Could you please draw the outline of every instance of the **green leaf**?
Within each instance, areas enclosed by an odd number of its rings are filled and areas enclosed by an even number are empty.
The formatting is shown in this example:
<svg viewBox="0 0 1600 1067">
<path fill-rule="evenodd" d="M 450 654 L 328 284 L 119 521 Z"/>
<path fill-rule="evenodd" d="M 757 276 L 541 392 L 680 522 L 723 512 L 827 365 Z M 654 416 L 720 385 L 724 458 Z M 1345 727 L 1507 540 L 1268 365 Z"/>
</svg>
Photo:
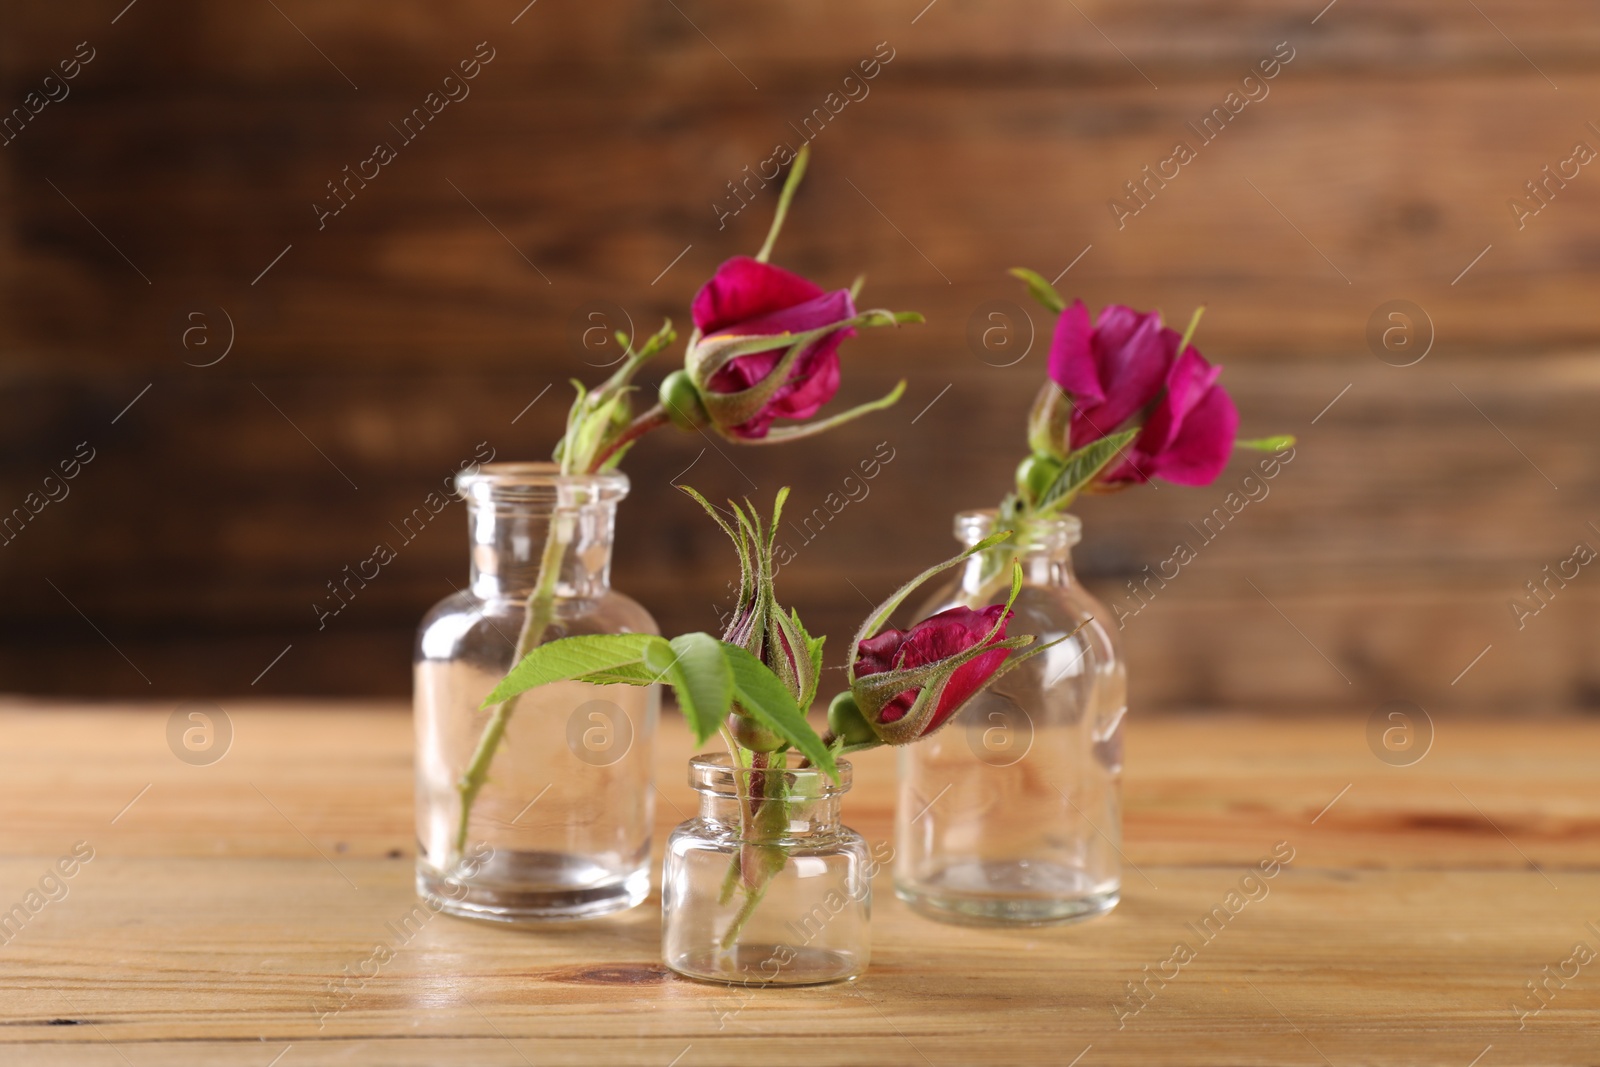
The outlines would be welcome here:
<svg viewBox="0 0 1600 1067">
<path fill-rule="evenodd" d="M 485 699 L 481 706 L 486 708 L 532 688 L 560 681 L 577 680 L 597 673 L 622 671 L 643 661 L 656 646 L 666 649 L 669 644 L 659 636 L 644 634 L 611 634 L 607 635 L 584 635 L 562 638 L 536 647 L 517 664 Z"/>
<path fill-rule="evenodd" d="M 642 686 L 658 683 L 661 679 L 658 672 L 650 670 L 642 662 L 637 664 L 625 664 L 612 668 L 583 675 L 578 680 L 591 684 L 599 685 L 624 684 Z"/>
<path fill-rule="evenodd" d="M 1066 505 L 1114 459 L 1140 433 L 1138 427 L 1109 435 L 1069 454 L 1061 472 L 1040 501 L 1037 511 L 1043 513 Z"/>
<path fill-rule="evenodd" d="M 740 708 L 759 724 L 783 737 L 816 766 L 837 780 L 837 768 L 832 754 L 806 720 L 804 712 L 780 679 L 758 659 L 739 646 L 720 641 L 720 648 L 732 674 L 735 697 Z"/>
<path fill-rule="evenodd" d="M 698 743 L 704 743 L 719 730 L 733 702 L 734 688 L 732 676 L 716 639 L 705 633 L 690 633 L 652 647 L 646 654 L 645 665 L 674 687 L 679 705 Z"/>
<path fill-rule="evenodd" d="M 1024 282 L 1032 296 L 1048 309 L 1057 314 L 1061 313 L 1065 307 L 1065 301 L 1050 283 L 1034 271 L 1024 268 L 1013 268 L 1008 273 Z"/>
<path fill-rule="evenodd" d="M 1296 442 L 1296 435 L 1278 435 L 1263 438 L 1235 440 L 1235 447 L 1244 448 L 1267 452 L 1278 452 L 1292 447 Z"/>
</svg>

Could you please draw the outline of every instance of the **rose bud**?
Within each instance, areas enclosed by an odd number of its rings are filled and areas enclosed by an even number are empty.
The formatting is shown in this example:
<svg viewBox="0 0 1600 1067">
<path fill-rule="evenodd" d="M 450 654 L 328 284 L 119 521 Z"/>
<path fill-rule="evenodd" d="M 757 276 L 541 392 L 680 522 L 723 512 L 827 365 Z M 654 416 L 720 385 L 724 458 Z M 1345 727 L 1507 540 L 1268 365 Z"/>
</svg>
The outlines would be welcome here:
<svg viewBox="0 0 1600 1067">
<path fill-rule="evenodd" d="M 661 400 L 673 422 L 688 429 L 707 422 L 722 435 L 743 443 L 772 443 L 811 435 L 895 402 L 905 387 L 903 382 L 885 398 L 804 426 L 773 428 L 774 420 L 808 420 L 836 395 L 840 384 L 839 346 L 861 327 L 921 321 L 921 315 L 875 310 L 857 312 L 851 290 L 826 291 L 804 277 L 743 255 L 726 261 L 696 295 L 692 309 L 696 330 L 690 341 L 685 366 L 686 382 L 674 374 L 663 386 Z"/>
<path fill-rule="evenodd" d="M 1112 465 L 1097 480 L 1111 489 L 1146 482 L 1155 477 L 1181 485 L 1208 485 L 1220 475 L 1234 447 L 1239 421 L 1238 411 L 1226 391 L 1215 383 L 1222 368 L 1208 363 L 1193 346 L 1185 348 L 1168 372 L 1165 391 L 1121 461 Z"/>
<path fill-rule="evenodd" d="M 776 566 L 774 559 L 777 526 L 789 488 L 778 490 L 771 519 L 764 527 L 756 509 L 728 501 L 735 518 L 732 524 L 697 491 L 684 485 L 683 490 L 703 506 L 734 543 L 740 557 L 741 575 L 738 597 L 724 629 L 723 640 L 742 647 L 759 659 L 783 682 L 801 708 L 810 707 L 820 678 L 823 639 L 810 637 L 796 612 L 778 605 L 775 593 Z M 744 730 L 753 742 L 764 740 L 754 727 L 734 724 L 735 733 L 745 747 L 763 752 L 759 743 L 747 743 L 739 731 Z"/>
<path fill-rule="evenodd" d="M 957 711 L 994 679 L 1018 642 L 1027 643 L 1032 638 L 1006 639 L 1005 628 L 1011 614 L 1003 604 L 976 610 L 958 606 L 925 619 L 905 631 L 889 629 L 858 643 L 852 669 L 852 692 L 867 721 L 882 742 L 902 745 L 926 736 L 947 723 Z"/>
</svg>

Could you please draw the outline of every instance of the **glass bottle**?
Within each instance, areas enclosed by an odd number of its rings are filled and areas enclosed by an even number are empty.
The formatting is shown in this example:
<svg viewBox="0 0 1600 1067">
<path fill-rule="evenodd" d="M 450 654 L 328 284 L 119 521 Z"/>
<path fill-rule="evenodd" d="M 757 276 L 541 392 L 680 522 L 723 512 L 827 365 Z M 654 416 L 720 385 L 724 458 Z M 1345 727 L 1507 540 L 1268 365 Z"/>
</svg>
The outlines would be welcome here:
<svg viewBox="0 0 1600 1067">
<path fill-rule="evenodd" d="M 653 820 L 653 744 L 659 713 L 659 687 L 595 686 L 573 682 L 538 687 L 518 698 L 465 820 L 459 782 L 478 751 L 491 713 L 479 705 L 511 668 L 515 647 L 547 550 L 559 552 L 559 572 L 547 640 L 582 634 L 659 631 L 645 608 L 609 587 L 615 508 L 630 488 L 622 473 L 562 477 L 553 464 L 495 463 L 467 469 L 457 476 L 457 489 L 467 502 L 471 552 L 469 587 L 437 603 L 420 625 L 414 658 L 414 701 L 418 892 L 434 910 L 471 918 L 512 923 L 596 917 L 634 906 L 648 896 L 650 839 Z"/>
<path fill-rule="evenodd" d="M 878 868 L 862 836 L 840 823 L 840 800 L 851 784 L 851 765 L 840 760 L 837 784 L 816 768 L 755 770 L 734 765 L 726 753 L 697 756 L 690 761 L 689 780 L 701 797 L 700 813 L 675 829 L 667 844 L 662 880 L 664 963 L 680 974 L 699 979 L 750 986 L 815 984 L 854 978 L 866 970 L 870 956 L 871 881 Z"/>
<path fill-rule="evenodd" d="M 1030 523 L 997 550 L 969 559 L 957 580 L 929 603 L 922 616 L 960 605 L 973 608 L 1006 602 L 1013 558 L 1022 564 L 1024 580 L 1007 633 L 1036 635 L 1042 642 L 1056 641 L 1086 623 L 1076 635 L 1038 655 L 979 695 L 948 728 L 900 750 L 895 883 L 897 895 L 923 914 L 940 919 L 990 924 L 1038 924 L 1091 918 L 1116 906 L 1120 889 L 1122 725 L 1126 710 L 1126 680 L 1108 610 L 1079 584 L 1072 570 L 1071 549 L 1081 538 L 1081 523 L 1071 514 Z M 959 513 L 955 521 L 955 537 L 969 548 L 994 531 L 996 516 L 992 510 Z"/>
</svg>

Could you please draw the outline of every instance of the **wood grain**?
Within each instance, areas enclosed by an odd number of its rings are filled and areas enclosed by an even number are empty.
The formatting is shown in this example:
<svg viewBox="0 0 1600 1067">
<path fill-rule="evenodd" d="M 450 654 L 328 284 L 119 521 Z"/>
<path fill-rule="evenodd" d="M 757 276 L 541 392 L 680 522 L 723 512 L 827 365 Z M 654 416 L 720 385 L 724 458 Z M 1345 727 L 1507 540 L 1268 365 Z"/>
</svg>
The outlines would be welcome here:
<svg viewBox="0 0 1600 1067">
<path fill-rule="evenodd" d="M 1495 1063 L 1590 1063 L 1600 1006 L 1585 970 L 1521 1028 L 1511 1005 L 1580 941 L 1595 947 L 1600 855 L 1600 723 L 1568 717 L 1533 725 L 1441 718 L 1431 752 L 1411 768 L 1383 765 L 1367 750 L 1363 711 L 1301 719 L 1136 717 L 1129 721 L 1124 901 L 1109 917 L 1080 927 L 995 932 L 932 924 L 909 913 L 879 881 L 871 971 L 852 986 L 746 993 L 671 977 L 657 962 L 658 900 L 619 917 L 559 930 L 506 932 L 446 918 L 430 919 L 379 973 L 329 1003 L 328 984 L 359 963 L 411 907 L 410 718 L 392 705 L 226 703 L 235 738 L 224 760 L 203 768 L 179 763 L 165 747 L 166 708 L 8 702 L 0 712 L 0 802 L 10 814 L 0 846 L 0 884 L 17 900 L 78 840 L 95 854 L 1 951 L 0 1049 L 11 1064 L 282 1063 L 689 1064 L 1065 1064 L 1088 1048 L 1082 1064 L 1468 1063 L 1492 1044 Z M 1113 1009 L 1179 939 L 1281 841 L 1295 852 L 1282 874 L 1120 1029 Z M 846 819 L 873 841 L 890 834 L 893 760 L 875 752 L 860 759 Z M 694 807 L 683 773 L 689 738 L 673 718 L 659 745 L 660 832 Z M 830 1044 L 818 1047 L 817 1019 L 826 1018 Z"/>
<path fill-rule="evenodd" d="M 871 302 L 926 310 L 928 325 L 851 341 L 841 405 L 911 382 L 897 412 L 793 450 L 738 450 L 664 433 L 628 460 L 636 489 L 622 511 L 617 580 L 673 631 L 710 627 L 729 559 L 715 532 L 670 487 L 683 476 L 714 497 L 794 487 L 798 507 L 817 508 L 880 440 L 897 449 L 894 465 L 799 554 L 787 592 L 838 653 L 866 603 L 947 550 L 950 512 L 994 502 L 1008 485 L 1049 327 L 1035 312 L 1031 356 L 1008 368 L 970 348 L 967 330 L 987 301 L 1026 302 L 1002 270 L 1020 262 L 1057 276 L 1069 294 L 1184 313 L 1204 302 L 1203 350 L 1222 364 L 1249 433 L 1301 433 L 1296 463 L 1126 629 L 1138 708 L 1371 706 L 1398 697 L 1480 711 L 1600 706 L 1600 596 L 1587 573 L 1521 630 L 1508 603 L 1600 521 L 1594 470 L 1600 181 L 1585 168 L 1519 229 L 1506 201 L 1593 131 L 1600 31 L 1579 3 L 1320 5 L 990 2 L 772 4 L 542 1 L 531 8 L 474 0 L 456 5 L 136 5 L 122 14 L 39 4 L 0 12 L 0 91 L 16 102 L 83 39 L 97 57 L 0 155 L 0 515 L 84 439 L 100 451 L 72 492 L 0 549 L 0 689 L 44 694 L 405 693 L 412 626 L 464 573 L 459 509 L 448 511 L 327 631 L 315 629 L 315 598 L 485 440 L 505 458 L 542 457 L 559 431 L 566 379 L 599 375 L 572 346 L 573 313 L 599 297 L 617 301 L 642 329 L 676 315 L 718 261 L 759 244 L 773 191 L 719 229 L 712 203 L 885 40 L 895 57 L 816 139 L 816 161 L 779 250 L 783 263 L 836 285 L 865 270 Z M 1209 490 L 1162 489 L 1085 502 L 1080 569 L 1110 608 L 1244 477 L 1244 458 Z M 311 202 L 484 39 L 497 51 L 474 85 L 321 231 Z M 1106 205 L 1284 39 L 1296 52 L 1270 87 L 1121 229 Z M 1386 367 L 1368 350 L 1369 317 L 1394 298 L 1414 299 L 1430 315 L 1435 344 L 1417 367 Z M 237 346 L 215 367 L 177 341 L 188 312 L 231 315 Z"/>
</svg>

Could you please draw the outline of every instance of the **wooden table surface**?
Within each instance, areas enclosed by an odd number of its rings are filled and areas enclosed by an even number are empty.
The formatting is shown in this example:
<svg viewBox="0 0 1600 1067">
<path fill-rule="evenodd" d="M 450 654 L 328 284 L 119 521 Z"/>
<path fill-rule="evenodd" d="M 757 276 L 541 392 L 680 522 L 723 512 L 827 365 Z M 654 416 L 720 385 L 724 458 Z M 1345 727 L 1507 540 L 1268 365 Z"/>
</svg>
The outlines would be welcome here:
<svg viewBox="0 0 1600 1067">
<path fill-rule="evenodd" d="M 27 921 L 0 936 L 0 1063 L 58 1065 L 560 1064 L 698 1067 L 702 1065 L 1225 1064 L 1595 1064 L 1600 1050 L 1600 722 L 1573 718 L 1513 722 L 1441 721 L 1428 756 L 1409 768 L 1385 765 L 1367 747 L 1365 710 L 1318 718 L 1175 717 L 1131 720 L 1127 736 L 1125 898 L 1112 915 L 1082 926 L 995 931 L 934 924 L 911 914 L 879 876 L 871 972 L 847 986 L 746 992 L 681 980 L 658 965 L 658 897 L 622 916 L 557 930 L 507 931 L 438 916 L 378 968 L 361 966 L 413 905 L 410 717 L 392 704 L 228 704 L 232 746 L 221 761 L 201 767 L 175 759 L 165 735 L 172 707 L 100 707 L 0 701 L 0 909 L 21 903 Z M 846 820 L 876 843 L 891 832 L 892 758 L 860 758 Z M 1283 841 L 1295 857 L 1210 943 L 1190 929 Z M 658 842 L 692 803 L 683 773 L 690 742 L 673 716 L 660 743 Z M 1161 968 L 1182 940 L 1195 955 L 1121 1027 L 1114 1005 L 1128 1005 L 1126 984 Z"/>
</svg>

